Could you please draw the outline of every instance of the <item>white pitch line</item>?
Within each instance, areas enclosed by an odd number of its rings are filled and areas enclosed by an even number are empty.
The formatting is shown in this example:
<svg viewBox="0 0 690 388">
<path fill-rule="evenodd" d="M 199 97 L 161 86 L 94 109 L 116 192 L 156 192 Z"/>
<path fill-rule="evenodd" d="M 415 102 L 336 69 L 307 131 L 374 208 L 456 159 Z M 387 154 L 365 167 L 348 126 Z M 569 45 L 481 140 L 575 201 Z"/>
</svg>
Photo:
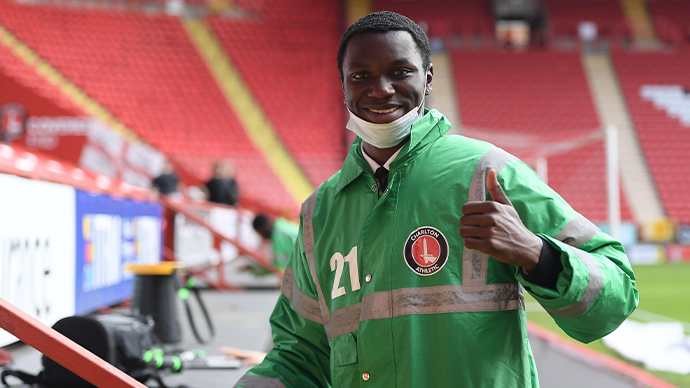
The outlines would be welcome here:
<svg viewBox="0 0 690 388">
<path fill-rule="evenodd" d="M 632 317 L 646 322 L 678 322 L 682 324 L 684 331 L 690 333 L 690 323 L 685 322 L 661 315 L 644 310 L 637 309 L 633 312 Z"/>
</svg>

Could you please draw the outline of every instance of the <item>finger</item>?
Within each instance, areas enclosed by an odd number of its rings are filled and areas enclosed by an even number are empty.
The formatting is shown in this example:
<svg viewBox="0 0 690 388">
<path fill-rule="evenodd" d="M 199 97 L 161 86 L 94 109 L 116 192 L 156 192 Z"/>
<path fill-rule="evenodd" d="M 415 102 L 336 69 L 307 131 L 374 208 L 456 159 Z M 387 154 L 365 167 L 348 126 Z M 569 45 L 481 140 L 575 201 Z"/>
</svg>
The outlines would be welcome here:
<svg viewBox="0 0 690 388">
<path fill-rule="evenodd" d="M 481 214 L 472 214 L 461 217 L 460 222 L 460 227 L 469 226 L 481 226 L 485 227 L 490 226 L 495 226 L 496 222 L 495 218 L 491 214 L 483 213 Z"/>
<path fill-rule="evenodd" d="M 511 201 L 508 198 L 499 183 L 497 177 L 497 173 L 495 169 L 490 169 L 487 176 L 486 184 L 492 199 L 497 202 L 507 205 L 512 205 Z"/>
<path fill-rule="evenodd" d="M 492 232 L 491 228 L 472 226 L 465 226 L 461 227 L 459 233 L 461 237 L 466 238 L 477 238 L 484 239 L 491 236 Z"/>
<path fill-rule="evenodd" d="M 473 201 L 465 203 L 462 207 L 462 212 L 464 215 L 481 214 L 493 212 L 497 210 L 497 206 L 494 202 Z"/>
<path fill-rule="evenodd" d="M 481 252 L 486 253 L 487 247 L 487 241 L 484 239 L 473 237 L 469 237 L 464 239 L 464 242 L 465 248 L 477 250 Z"/>
</svg>

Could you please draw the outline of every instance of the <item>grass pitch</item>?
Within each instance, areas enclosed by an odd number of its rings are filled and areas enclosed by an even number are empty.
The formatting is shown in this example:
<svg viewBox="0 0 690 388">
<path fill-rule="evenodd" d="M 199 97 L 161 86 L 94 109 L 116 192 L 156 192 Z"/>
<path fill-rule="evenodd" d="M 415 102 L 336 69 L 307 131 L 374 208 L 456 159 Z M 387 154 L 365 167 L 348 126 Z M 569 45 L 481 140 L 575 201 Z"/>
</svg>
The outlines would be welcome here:
<svg viewBox="0 0 690 388">
<path fill-rule="evenodd" d="M 636 286 L 640 294 L 640 302 L 637 311 L 633 314 L 632 319 L 643 321 L 677 320 L 685 323 L 686 333 L 690 336 L 690 264 L 665 264 L 649 266 L 634 266 L 633 269 L 637 279 Z M 554 322 L 548 314 L 543 311 L 528 311 L 527 316 L 529 320 L 565 338 L 569 338 Z M 690 388 L 690 375 L 683 375 L 661 372 L 651 371 L 649 372 L 664 380 L 681 388 Z M 584 346 L 605 354 L 621 359 L 606 347 L 600 339 Z M 525 299 L 529 306 L 534 306 L 537 302 L 526 294 Z"/>
</svg>

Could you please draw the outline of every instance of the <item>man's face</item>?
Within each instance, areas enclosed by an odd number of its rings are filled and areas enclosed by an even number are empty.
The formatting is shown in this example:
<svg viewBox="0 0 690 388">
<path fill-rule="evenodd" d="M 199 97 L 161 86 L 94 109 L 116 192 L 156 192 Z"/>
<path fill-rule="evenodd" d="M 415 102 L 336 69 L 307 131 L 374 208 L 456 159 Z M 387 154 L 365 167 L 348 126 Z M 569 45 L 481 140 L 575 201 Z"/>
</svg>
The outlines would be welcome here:
<svg viewBox="0 0 690 388">
<path fill-rule="evenodd" d="M 343 76 L 342 85 L 347 106 L 357 116 L 367 121 L 375 123 L 389 123 L 401 117 L 413 109 L 419 106 L 426 91 L 430 89 L 433 78 L 433 70 L 425 71 L 422 57 L 412 36 L 406 31 L 391 31 L 384 33 L 374 32 L 354 35 L 348 43 L 343 60 Z"/>
</svg>

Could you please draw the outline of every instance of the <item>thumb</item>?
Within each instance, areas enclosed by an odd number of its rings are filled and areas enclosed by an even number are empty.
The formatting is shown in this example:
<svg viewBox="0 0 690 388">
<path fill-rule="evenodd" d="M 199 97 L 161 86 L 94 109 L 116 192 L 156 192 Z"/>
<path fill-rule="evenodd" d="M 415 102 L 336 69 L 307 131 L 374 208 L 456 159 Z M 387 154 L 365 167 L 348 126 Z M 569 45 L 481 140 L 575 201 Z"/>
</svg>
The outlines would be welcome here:
<svg viewBox="0 0 690 388">
<path fill-rule="evenodd" d="M 506 195 L 499 183 L 497 177 L 497 173 L 495 169 L 490 169 L 487 174 L 486 184 L 492 199 L 495 201 L 503 204 L 512 206 L 512 203 Z"/>
</svg>

